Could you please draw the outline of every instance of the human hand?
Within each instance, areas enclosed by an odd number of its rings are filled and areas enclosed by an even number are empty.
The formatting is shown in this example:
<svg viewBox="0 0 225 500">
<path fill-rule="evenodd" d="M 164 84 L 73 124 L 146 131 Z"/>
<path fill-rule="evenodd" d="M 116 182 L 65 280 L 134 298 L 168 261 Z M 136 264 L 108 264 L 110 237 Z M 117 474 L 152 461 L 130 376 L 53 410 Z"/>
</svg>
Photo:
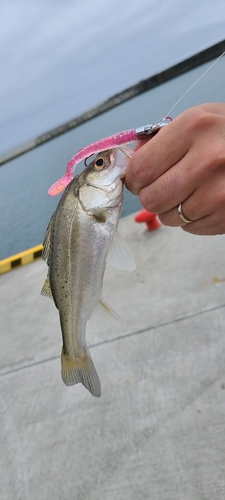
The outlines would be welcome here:
<svg viewBox="0 0 225 500">
<path fill-rule="evenodd" d="M 138 194 L 143 207 L 150 212 L 157 213 L 162 224 L 169 226 L 180 226 L 186 232 L 201 235 L 225 234 L 225 103 L 209 103 L 188 109 L 166 126 L 161 129 L 151 140 L 140 142 L 128 166 L 125 182 L 128 189 L 134 194 Z M 181 202 L 183 215 L 192 222 L 187 224 L 182 220 L 178 212 L 178 207 Z"/>
</svg>

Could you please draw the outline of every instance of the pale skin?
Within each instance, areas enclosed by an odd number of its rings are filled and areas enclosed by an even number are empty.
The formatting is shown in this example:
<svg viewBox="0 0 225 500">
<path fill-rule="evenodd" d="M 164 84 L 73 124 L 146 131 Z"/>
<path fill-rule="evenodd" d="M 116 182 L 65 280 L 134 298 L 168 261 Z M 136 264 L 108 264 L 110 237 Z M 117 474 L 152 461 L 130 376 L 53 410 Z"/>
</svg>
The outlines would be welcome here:
<svg viewBox="0 0 225 500">
<path fill-rule="evenodd" d="M 209 103 L 188 109 L 163 128 L 150 140 L 141 142 L 137 145 L 135 153 L 129 163 L 126 175 L 126 186 L 134 194 L 139 195 L 141 203 L 146 210 L 157 213 L 160 220 L 165 226 L 181 227 L 184 231 L 198 235 L 208 235 L 225 234 L 225 103 Z M 182 202 L 182 210 L 185 217 L 193 221 L 187 225 L 180 217 L 177 208 Z"/>
</svg>

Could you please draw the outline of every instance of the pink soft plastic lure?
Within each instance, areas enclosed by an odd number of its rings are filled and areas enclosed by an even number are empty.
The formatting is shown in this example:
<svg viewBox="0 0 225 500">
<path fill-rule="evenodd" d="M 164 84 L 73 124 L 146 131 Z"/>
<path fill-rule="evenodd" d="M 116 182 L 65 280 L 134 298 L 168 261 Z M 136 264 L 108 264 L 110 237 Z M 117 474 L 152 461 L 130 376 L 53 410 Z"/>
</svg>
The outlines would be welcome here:
<svg viewBox="0 0 225 500">
<path fill-rule="evenodd" d="M 140 127 L 136 129 L 125 130 L 91 144 L 80 150 L 77 153 L 67 164 L 66 172 L 63 177 L 62 177 L 51 186 L 48 191 L 49 195 L 53 196 L 57 195 L 63 191 L 73 178 L 73 174 L 76 166 L 79 162 L 86 159 L 92 155 L 100 152 L 105 150 L 121 146 L 128 143 L 136 141 L 142 139 L 148 138 L 153 135 L 161 128 L 168 123 L 168 120 L 173 120 L 168 116 L 156 122 L 156 123 Z"/>
</svg>

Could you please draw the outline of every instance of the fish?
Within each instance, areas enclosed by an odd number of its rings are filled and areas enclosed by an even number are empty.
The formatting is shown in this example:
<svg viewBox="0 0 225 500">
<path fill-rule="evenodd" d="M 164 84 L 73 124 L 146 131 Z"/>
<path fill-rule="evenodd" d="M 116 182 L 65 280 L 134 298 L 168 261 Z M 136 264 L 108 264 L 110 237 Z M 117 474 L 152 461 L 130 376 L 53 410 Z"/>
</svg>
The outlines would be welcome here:
<svg viewBox="0 0 225 500">
<path fill-rule="evenodd" d="M 101 311 L 109 317 L 115 318 L 116 314 L 102 297 L 102 289 L 106 263 L 118 268 L 133 271 L 135 267 L 135 261 L 128 246 L 118 232 L 118 224 L 123 201 L 124 178 L 128 162 L 133 150 L 128 145 L 123 147 L 106 150 L 99 153 L 81 173 L 73 178 L 67 186 L 49 223 L 43 242 L 42 258 L 46 261 L 48 268 L 48 274 L 41 291 L 42 295 L 52 298 L 59 313 L 63 341 L 61 359 L 61 373 L 63 382 L 68 386 L 80 383 L 95 397 L 101 397 L 101 383 L 86 342 L 86 331 L 87 325 L 96 310 Z"/>
</svg>

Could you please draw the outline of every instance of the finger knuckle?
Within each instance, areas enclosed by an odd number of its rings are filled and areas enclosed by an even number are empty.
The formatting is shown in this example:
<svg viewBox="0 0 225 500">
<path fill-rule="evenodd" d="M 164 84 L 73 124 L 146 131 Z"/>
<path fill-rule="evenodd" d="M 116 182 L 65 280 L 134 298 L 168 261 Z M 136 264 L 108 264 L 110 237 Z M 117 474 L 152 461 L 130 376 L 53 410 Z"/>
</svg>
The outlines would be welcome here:
<svg viewBox="0 0 225 500">
<path fill-rule="evenodd" d="M 150 212 L 157 213 L 158 213 L 158 206 L 156 200 L 150 195 L 149 190 L 148 188 L 144 188 L 140 190 L 139 196 L 141 203 L 146 210 Z"/>
<path fill-rule="evenodd" d="M 172 212 L 166 212 L 168 213 L 159 214 L 158 217 L 161 223 L 166 226 L 170 226 L 172 227 L 176 225 L 177 225 L 174 219 Z"/>
</svg>

